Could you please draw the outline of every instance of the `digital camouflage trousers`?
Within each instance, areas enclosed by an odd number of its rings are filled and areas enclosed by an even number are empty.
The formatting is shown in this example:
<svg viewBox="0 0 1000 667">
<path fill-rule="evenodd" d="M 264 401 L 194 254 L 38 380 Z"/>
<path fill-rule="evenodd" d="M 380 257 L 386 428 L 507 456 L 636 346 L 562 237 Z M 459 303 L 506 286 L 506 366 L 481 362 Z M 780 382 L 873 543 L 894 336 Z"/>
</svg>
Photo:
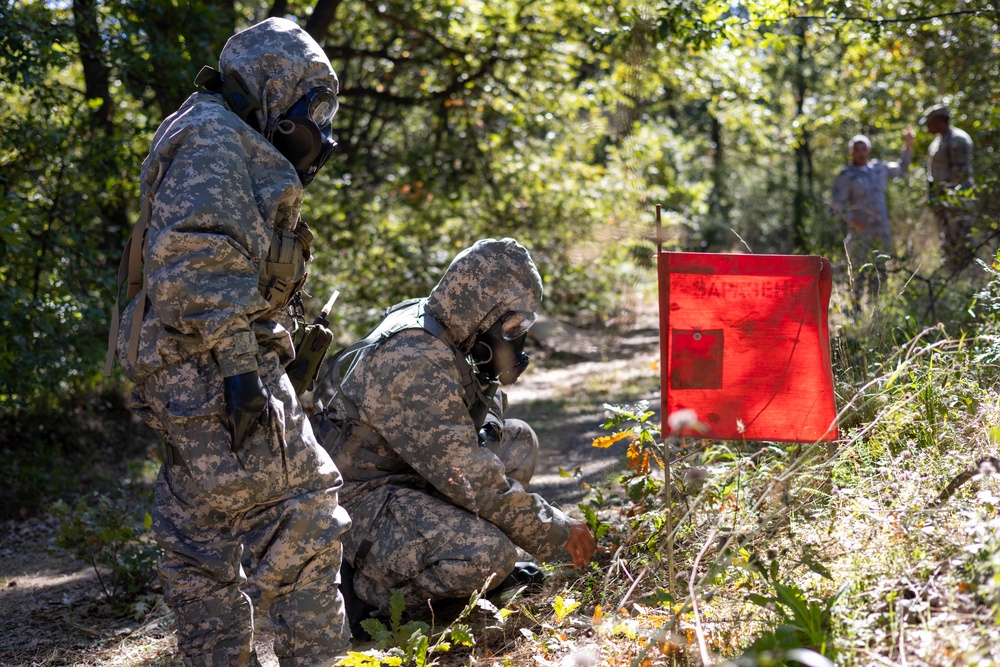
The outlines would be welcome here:
<svg viewBox="0 0 1000 667">
<path fill-rule="evenodd" d="M 255 564 L 249 581 L 261 591 L 261 605 L 268 608 L 274 627 L 274 651 L 282 667 L 334 664 L 349 648 L 349 633 L 338 588 L 342 535 L 351 523 L 345 510 L 338 505 L 339 471 L 316 440 L 289 381 L 273 352 L 263 355 L 259 374 L 270 395 L 268 408 L 237 454 L 232 452 L 219 371 L 210 355 L 202 355 L 167 367 L 135 389 L 132 408 L 158 432 L 168 446 L 168 461 L 161 468 L 156 487 L 152 532 L 166 552 L 159 565 L 167 603 L 176 615 L 179 647 L 186 665 L 210 667 L 250 665 L 253 646 L 253 609 L 249 597 L 240 589 L 248 580 L 240 562 L 245 548 L 252 553 Z"/>
<path fill-rule="evenodd" d="M 387 484 L 345 505 L 352 517 L 374 517 L 360 521 L 363 531 L 350 531 L 345 538 L 345 554 L 355 567 L 354 589 L 359 599 L 388 613 L 389 599 L 396 590 L 402 591 L 408 609 L 425 607 L 428 601 L 467 597 L 481 589 L 492 574 L 491 585 L 499 584 L 515 567 L 519 551 L 507 536 L 495 525 L 427 490 Z M 486 444 L 504 463 L 507 476 L 526 488 L 533 474 L 538 456 L 538 439 L 531 427 L 519 420 L 507 419 L 497 439 L 488 440 Z"/>
</svg>

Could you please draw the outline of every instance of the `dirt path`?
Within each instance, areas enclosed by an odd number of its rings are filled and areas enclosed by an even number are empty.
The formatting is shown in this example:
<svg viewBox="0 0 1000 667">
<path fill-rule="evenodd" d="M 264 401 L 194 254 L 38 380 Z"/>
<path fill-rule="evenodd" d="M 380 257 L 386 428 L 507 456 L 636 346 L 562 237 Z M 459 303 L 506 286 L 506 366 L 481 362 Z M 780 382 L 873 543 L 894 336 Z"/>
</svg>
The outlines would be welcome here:
<svg viewBox="0 0 1000 667">
<path fill-rule="evenodd" d="M 92 567 L 74 560 L 68 553 L 54 546 L 55 523 L 48 517 L 39 517 L 0 525 L 0 667 L 63 665 L 180 665 L 171 628 L 171 615 L 159 606 L 149 610 L 137 609 L 134 618 L 110 618 L 102 607 L 100 583 Z M 599 450 L 590 446 L 593 438 L 606 433 L 599 428 L 605 417 L 604 403 L 630 403 L 646 399 L 654 410 L 659 410 L 658 348 L 655 315 L 640 316 L 619 339 L 601 339 L 592 349 L 604 349 L 601 359 L 592 351 L 587 358 L 537 348 L 530 349 L 533 365 L 509 391 L 509 415 L 529 422 L 538 433 L 541 445 L 539 463 L 530 488 L 572 512 L 586 492 L 581 482 L 596 482 L 608 476 L 624 459 L 624 445 Z M 264 646 L 262 659 L 266 667 L 277 663 Z M 259 639 L 267 642 L 267 623 L 261 619 Z"/>
<path fill-rule="evenodd" d="M 574 507 L 583 494 L 580 482 L 596 482 L 608 476 L 624 460 L 625 443 L 605 449 L 593 448 L 593 438 L 609 433 L 599 427 L 606 417 L 605 403 L 633 403 L 647 399 L 652 410 L 659 411 L 658 335 L 655 320 L 644 318 L 624 336 L 609 343 L 604 360 L 576 360 L 560 361 L 559 355 L 543 354 L 536 364 L 508 392 L 509 405 L 508 416 L 526 420 L 535 429 L 540 441 L 539 461 L 530 489 L 567 507 Z"/>
</svg>

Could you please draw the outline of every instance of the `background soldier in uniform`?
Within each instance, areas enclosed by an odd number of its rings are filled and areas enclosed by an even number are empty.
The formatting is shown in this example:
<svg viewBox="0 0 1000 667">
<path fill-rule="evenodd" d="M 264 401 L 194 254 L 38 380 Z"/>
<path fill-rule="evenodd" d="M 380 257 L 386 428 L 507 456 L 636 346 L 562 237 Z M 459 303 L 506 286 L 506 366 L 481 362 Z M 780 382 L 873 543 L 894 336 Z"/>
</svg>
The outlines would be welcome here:
<svg viewBox="0 0 1000 667">
<path fill-rule="evenodd" d="M 524 489 L 533 473 L 538 450 L 537 437 L 526 423 L 501 419 L 502 399 L 493 393 L 500 383 L 511 384 L 528 364 L 522 346 L 541 299 L 542 283 L 526 249 L 510 239 L 487 239 L 459 253 L 428 298 L 399 303 L 367 337 L 343 351 L 331 364 L 335 392 L 327 409 L 315 417 L 318 436 L 346 476 L 342 499 L 355 524 L 344 539 L 344 589 L 355 637 L 361 619 L 374 607 L 386 613 L 391 594 L 402 590 L 409 611 L 425 607 L 428 601 L 468 597 L 494 575 L 493 585 L 537 581 L 541 573 L 532 563 L 517 563 L 518 546 L 539 559 L 552 560 L 568 554 L 577 567 L 583 568 L 593 555 L 595 541 L 587 526 Z"/>
<path fill-rule="evenodd" d="M 160 564 L 167 602 L 176 615 L 179 647 L 187 665 L 247 665 L 257 661 L 252 652 L 252 605 L 240 588 L 247 579 L 240 565 L 242 549 L 249 548 L 257 563 L 252 577 L 269 606 L 275 629 L 274 650 L 281 665 L 332 665 L 350 643 L 336 584 L 341 552 L 339 539 L 350 523 L 336 496 L 343 479 L 327 453 L 318 445 L 282 365 L 294 355 L 289 331 L 280 323 L 303 281 L 312 235 L 299 219 L 302 190 L 332 152 L 331 121 L 337 106 L 338 80 L 324 52 L 304 31 L 285 19 L 269 19 L 233 36 L 221 51 L 219 72 L 206 67 L 195 81 L 208 91 L 196 93 L 160 125 L 142 169 L 142 213 L 126 252 L 122 273 L 130 273 L 129 302 L 114 346 L 129 378 L 136 383 L 131 407 L 164 438 L 168 460 L 161 468 L 156 489 L 153 531 L 165 554 Z"/>
<path fill-rule="evenodd" d="M 886 276 L 885 262 L 877 256 L 889 253 L 891 249 L 891 237 L 886 197 L 887 180 L 906 174 L 912 158 L 914 132 L 908 127 L 904 134 L 904 147 L 898 163 L 883 163 L 876 160 L 869 161 L 871 150 L 871 141 L 865 135 L 855 135 L 849 142 L 851 163 L 844 167 L 834 180 L 832 198 L 834 211 L 847 225 L 845 244 L 852 268 L 856 273 L 853 279 L 855 308 L 859 307 L 860 298 L 866 286 L 870 293 L 875 293 Z"/>
<path fill-rule="evenodd" d="M 929 200 L 937 221 L 945 260 L 945 266 L 951 270 L 957 270 L 967 265 L 973 257 L 969 236 L 973 225 L 971 193 L 962 193 L 973 188 L 972 167 L 972 141 L 968 134 L 959 128 L 950 126 L 950 111 L 946 105 L 935 105 L 925 111 L 919 122 L 926 127 L 928 132 L 938 135 L 929 146 L 927 172 Z"/>
</svg>

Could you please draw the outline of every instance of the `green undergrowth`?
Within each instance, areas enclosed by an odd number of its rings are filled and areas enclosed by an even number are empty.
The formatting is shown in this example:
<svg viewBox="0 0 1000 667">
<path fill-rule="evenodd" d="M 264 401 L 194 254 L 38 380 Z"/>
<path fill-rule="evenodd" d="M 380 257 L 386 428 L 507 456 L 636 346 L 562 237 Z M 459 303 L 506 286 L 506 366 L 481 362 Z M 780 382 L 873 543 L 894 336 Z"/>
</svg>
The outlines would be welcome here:
<svg viewBox="0 0 1000 667">
<path fill-rule="evenodd" d="M 579 580 L 578 597 L 605 620 L 593 623 L 596 632 L 613 622 L 632 624 L 636 647 L 631 664 L 716 664 L 728 660 L 740 665 L 812 664 L 1000 664 L 1000 477 L 996 474 L 1000 425 L 999 269 L 996 264 L 968 272 L 966 282 L 954 284 L 952 314 L 930 324 L 913 315 L 918 299 L 901 291 L 866 302 L 867 312 L 845 314 L 834 335 L 834 355 L 841 429 L 837 442 L 805 444 L 714 442 L 663 437 L 649 405 L 608 405 L 607 436 L 595 440 L 596 446 L 628 441 L 627 468 L 615 486 L 594 489 L 581 509 L 595 527 L 608 528 L 601 542 L 600 574 Z M 671 415 L 682 423 L 696 415 Z"/>
<path fill-rule="evenodd" d="M 362 667 L 382 665 L 585 665 L 835 665 L 910 664 L 1000 665 L 1000 477 L 996 474 L 1000 431 L 1000 267 L 981 265 L 954 284 L 948 313 L 939 300 L 933 320 L 919 314 L 920 297 L 909 293 L 904 275 L 855 314 L 836 293 L 832 309 L 832 348 L 840 428 L 839 439 L 830 443 L 722 442 L 676 437 L 671 434 L 695 425 L 697 414 L 668 414 L 661 434 L 661 417 L 626 384 L 621 403 L 609 402 L 596 446 L 627 445 L 620 472 L 605 484 L 583 484 L 586 494 L 573 513 L 587 521 L 598 539 L 597 556 L 584 572 L 546 564 L 549 579 L 541 589 L 496 599 L 477 593 L 454 621 L 431 623 L 404 619 L 399 605 L 389 621 L 367 627 L 375 642 L 357 648 L 346 664 Z M 87 537 L 73 531 L 73 517 L 115 527 L 106 500 L 96 495 L 75 506 L 63 505 L 64 536 Z M 125 551 L 142 542 L 142 533 L 120 525 L 111 535 Z"/>
<path fill-rule="evenodd" d="M 627 665 L 838 665 L 909 664 L 1000 665 L 1000 476 L 996 474 L 1000 428 L 1000 267 L 976 267 L 950 286 L 953 293 L 936 301 L 934 319 L 920 314 L 922 298 L 901 275 L 857 314 L 835 295 L 833 348 L 840 426 L 839 439 L 831 443 L 712 442 L 661 435 L 659 418 L 646 403 L 607 404 L 606 432 L 593 445 L 629 444 L 622 471 L 611 483 L 592 486 L 578 510 L 598 536 L 598 555 L 585 574 L 564 572 L 541 593 L 511 603 L 505 611 L 522 625 L 507 635 L 500 654 L 485 628 L 472 625 L 474 644 L 456 664 L 491 659 L 494 664 L 519 665 L 557 663 Z M 697 415 L 673 415 L 673 430 L 692 425 Z M 927 291 L 934 276 L 917 287 Z"/>
<path fill-rule="evenodd" d="M 80 404 L 66 403 L 56 412 L 0 416 L 0 455 L 5 463 L 0 468 L 0 520 L 25 519 L 40 515 L 50 503 L 59 500 L 71 502 L 90 492 L 114 493 L 122 479 L 130 475 L 130 468 L 137 464 L 155 464 L 159 445 L 151 431 L 128 413 L 122 397 L 112 393 L 96 394 Z"/>
</svg>

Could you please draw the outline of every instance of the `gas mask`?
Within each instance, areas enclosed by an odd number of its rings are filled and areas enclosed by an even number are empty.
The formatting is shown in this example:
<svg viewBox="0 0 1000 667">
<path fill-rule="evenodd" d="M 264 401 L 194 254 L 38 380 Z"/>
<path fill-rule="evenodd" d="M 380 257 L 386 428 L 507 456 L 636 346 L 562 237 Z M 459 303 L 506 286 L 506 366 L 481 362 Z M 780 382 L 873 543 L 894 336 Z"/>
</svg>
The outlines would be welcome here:
<svg viewBox="0 0 1000 667">
<path fill-rule="evenodd" d="M 470 354 L 479 371 L 491 379 L 497 379 L 503 385 L 512 385 L 529 365 L 529 357 L 523 350 L 527 333 L 537 317 L 533 313 L 508 312 L 484 332 L 478 334 Z"/>
<path fill-rule="evenodd" d="M 328 87 L 318 87 L 312 89 L 302 97 L 280 117 L 270 138 L 272 144 L 293 164 L 303 186 L 311 183 L 319 169 L 325 164 L 337 143 L 332 138 L 332 120 L 339 107 L 336 93 Z"/>
</svg>

